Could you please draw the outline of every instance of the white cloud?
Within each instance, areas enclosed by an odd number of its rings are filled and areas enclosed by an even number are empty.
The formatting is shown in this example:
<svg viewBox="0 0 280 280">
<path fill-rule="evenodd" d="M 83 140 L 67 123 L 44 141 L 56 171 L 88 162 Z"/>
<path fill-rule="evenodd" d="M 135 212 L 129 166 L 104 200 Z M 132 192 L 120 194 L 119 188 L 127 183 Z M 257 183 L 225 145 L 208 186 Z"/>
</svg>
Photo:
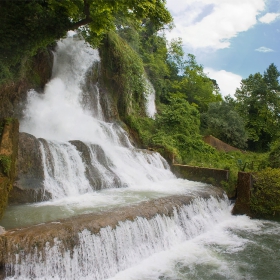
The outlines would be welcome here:
<svg viewBox="0 0 280 280">
<path fill-rule="evenodd" d="M 231 72 L 228 72 L 224 70 L 220 70 L 218 71 L 211 68 L 204 68 L 204 71 L 207 75 L 209 77 L 216 80 L 219 86 L 222 96 L 231 95 L 233 98 L 237 87 L 240 87 L 240 83 L 242 79 L 242 77 L 238 75 Z"/>
<path fill-rule="evenodd" d="M 236 36 L 240 32 L 246 31 L 257 23 L 257 16 L 265 7 L 265 0 L 199 0 L 201 1 L 193 0 L 167 0 L 167 7 L 173 15 L 176 27 L 170 34 L 166 34 L 169 39 L 174 38 L 181 37 L 186 45 L 194 49 L 201 48 L 219 49 L 228 48 L 230 45 L 230 39 Z"/>
<path fill-rule="evenodd" d="M 260 22 L 269 24 L 270 23 L 277 19 L 279 16 L 280 18 L 280 13 L 268 13 L 266 14 L 260 18 L 259 19 Z"/>
<path fill-rule="evenodd" d="M 268 52 L 273 52 L 275 51 L 271 49 L 263 46 L 257 49 L 255 49 L 255 51 L 267 53 Z"/>
</svg>

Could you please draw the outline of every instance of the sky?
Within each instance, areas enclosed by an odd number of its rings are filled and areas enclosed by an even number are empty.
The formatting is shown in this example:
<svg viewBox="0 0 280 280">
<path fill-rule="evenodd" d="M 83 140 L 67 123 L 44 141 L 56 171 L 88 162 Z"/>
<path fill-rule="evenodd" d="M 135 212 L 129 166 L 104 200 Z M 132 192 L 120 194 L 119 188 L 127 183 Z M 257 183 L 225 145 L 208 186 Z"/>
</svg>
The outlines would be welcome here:
<svg viewBox="0 0 280 280">
<path fill-rule="evenodd" d="M 183 42 L 183 47 L 185 54 L 191 53 L 195 55 L 197 63 L 203 65 L 205 73 L 211 78 L 216 80 L 223 96 L 230 95 L 234 97 L 235 89 L 240 86 L 241 79 L 246 79 L 249 75 L 259 72 L 263 74 L 270 64 L 274 63 L 280 72 L 280 0 L 167 0 L 166 5 L 173 17 L 175 26 L 170 32 L 166 31 L 166 36 L 168 40 L 181 38 Z"/>
</svg>

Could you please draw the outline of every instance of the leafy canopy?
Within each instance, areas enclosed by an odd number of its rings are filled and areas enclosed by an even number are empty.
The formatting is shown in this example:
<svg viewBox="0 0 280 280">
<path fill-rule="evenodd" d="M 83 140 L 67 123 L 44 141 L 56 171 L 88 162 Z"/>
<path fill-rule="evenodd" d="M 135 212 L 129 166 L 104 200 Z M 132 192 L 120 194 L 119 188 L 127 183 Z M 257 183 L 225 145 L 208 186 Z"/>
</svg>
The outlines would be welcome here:
<svg viewBox="0 0 280 280">
<path fill-rule="evenodd" d="M 247 134 L 245 130 L 245 126 L 244 122 L 242 118 L 234 108 L 232 104 L 224 101 L 220 102 L 214 103 L 209 104 L 208 111 L 201 116 L 202 122 L 202 126 L 204 129 L 204 134 L 208 135 L 210 134 L 227 143 L 238 148 L 246 148 Z"/>
<path fill-rule="evenodd" d="M 255 180 L 254 187 L 251 198 L 250 203 L 251 208 L 254 214 L 258 216 L 265 217 L 275 215 L 279 216 L 280 212 L 280 169 L 267 168 L 255 174 Z"/>
<path fill-rule="evenodd" d="M 67 31 L 80 28 L 81 32 L 88 42 L 95 46 L 99 44 L 108 31 L 115 29 L 116 17 L 128 18 L 136 24 L 141 25 L 143 19 L 148 18 L 158 30 L 173 19 L 165 6 L 165 0 L 120 0 L 116 1 L 108 0 L 29 0 L 24 1 L 2 0 L 0 3 L 0 36 L 1 40 L 0 45 L 0 83 L 13 77 L 19 71 L 21 59 L 25 56 L 29 57 L 37 53 L 38 49 L 43 48 L 66 35 Z"/>
<path fill-rule="evenodd" d="M 249 141 L 248 140 L 249 149 L 257 151 L 264 151 L 269 148 L 269 144 L 278 138 L 280 126 L 280 85 L 278 79 L 280 77 L 280 73 L 274 64 L 271 64 L 263 75 L 258 73 L 251 75 L 246 79 L 242 80 L 241 87 L 237 89 L 235 94 L 236 100 L 236 107 L 240 114 L 244 119 Z"/>
</svg>

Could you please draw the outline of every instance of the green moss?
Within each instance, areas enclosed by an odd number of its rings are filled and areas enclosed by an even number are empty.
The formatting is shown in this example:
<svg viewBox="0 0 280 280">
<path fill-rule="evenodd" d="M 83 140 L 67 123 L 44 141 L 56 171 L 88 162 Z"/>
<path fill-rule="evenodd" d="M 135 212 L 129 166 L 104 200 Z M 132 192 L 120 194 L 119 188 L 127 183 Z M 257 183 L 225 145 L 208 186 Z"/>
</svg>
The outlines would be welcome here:
<svg viewBox="0 0 280 280">
<path fill-rule="evenodd" d="M 10 171 L 12 162 L 11 157 L 4 155 L 0 155 L 0 163 L 3 169 L 4 173 L 8 176 Z"/>
<path fill-rule="evenodd" d="M 144 76 L 145 73 L 142 61 L 137 53 L 120 37 L 115 32 L 110 32 L 104 42 L 102 50 L 101 49 L 102 62 L 104 66 L 103 69 L 106 69 L 105 77 L 108 87 L 115 93 L 114 95 L 117 103 L 120 116 L 124 117 L 131 114 L 144 114 L 145 106 L 145 101 L 143 93 L 145 89 Z"/>
<path fill-rule="evenodd" d="M 12 123 L 14 120 L 14 118 L 8 117 L 10 118 L 5 118 L 4 120 L 5 124 L 9 124 L 8 125 Z"/>
</svg>

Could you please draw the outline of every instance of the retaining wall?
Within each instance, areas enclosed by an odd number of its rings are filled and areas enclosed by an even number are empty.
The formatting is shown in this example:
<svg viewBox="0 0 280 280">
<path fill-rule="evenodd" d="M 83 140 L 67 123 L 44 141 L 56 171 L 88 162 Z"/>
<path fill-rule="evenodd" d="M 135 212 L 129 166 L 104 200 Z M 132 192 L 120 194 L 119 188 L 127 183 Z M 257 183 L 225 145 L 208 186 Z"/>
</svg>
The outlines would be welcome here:
<svg viewBox="0 0 280 280">
<path fill-rule="evenodd" d="M 250 203 L 251 191 L 253 187 L 253 178 L 251 173 L 241 172 L 238 173 L 237 190 L 237 196 L 235 204 L 233 210 L 233 214 L 245 214 L 249 216 L 251 216 L 252 212 L 251 214 Z"/>
<path fill-rule="evenodd" d="M 229 178 L 229 172 L 228 170 L 220 169 L 208 168 L 198 167 L 186 165 L 173 164 L 172 167 L 172 171 L 180 178 L 197 181 L 203 182 L 207 183 L 212 184 L 218 187 L 222 187 L 223 186 L 223 182 L 227 182 Z"/>
</svg>

